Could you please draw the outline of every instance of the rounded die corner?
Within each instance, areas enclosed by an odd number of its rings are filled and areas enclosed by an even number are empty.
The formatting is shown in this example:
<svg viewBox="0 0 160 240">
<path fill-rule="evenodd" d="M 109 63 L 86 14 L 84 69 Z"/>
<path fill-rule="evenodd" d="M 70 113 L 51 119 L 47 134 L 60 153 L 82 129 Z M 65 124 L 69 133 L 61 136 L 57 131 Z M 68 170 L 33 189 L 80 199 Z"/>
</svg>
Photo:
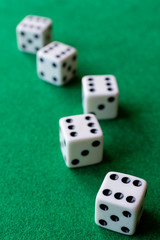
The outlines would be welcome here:
<svg viewBox="0 0 160 240">
<path fill-rule="evenodd" d="M 111 74 L 108 74 L 110 75 L 106 75 L 112 78 L 115 78 L 113 79 L 117 81 L 117 79 L 115 75 Z"/>
<path fill-rule="evenodd" d="M 72 47 L 73 51 L 73 54 L 76 54 L 78 57 L 78 52 L 76 48 L 74 47 Z"/>
<path fill-rule="evenodd" d="M 82 78 L 82 81 L 85 85 L 85 81 L 87 81 L 87 78 L 91 76 L 88 75 L 84 75 Z"/>
<path fill-rule="evenodd" d="M 29 14 L 27 15 L 22 19 L 32 18 L 30 17 L 35 17 L 35 15 Z M 36 17 L 38 17 L 37 15 Z"/>
<path fill-rule="evenodd" d="M 21 23 L 19 23 L 16 27 L 16 32 L 19 33 L 20 32 L 22 28 Z"/>
<path fill-rule="evenodd" d="M 59 126 L 62 127 L 65 117 L 61 117 L 63 118 L 60 118 L 58 122 L 59 122 Z"/>
</svg>

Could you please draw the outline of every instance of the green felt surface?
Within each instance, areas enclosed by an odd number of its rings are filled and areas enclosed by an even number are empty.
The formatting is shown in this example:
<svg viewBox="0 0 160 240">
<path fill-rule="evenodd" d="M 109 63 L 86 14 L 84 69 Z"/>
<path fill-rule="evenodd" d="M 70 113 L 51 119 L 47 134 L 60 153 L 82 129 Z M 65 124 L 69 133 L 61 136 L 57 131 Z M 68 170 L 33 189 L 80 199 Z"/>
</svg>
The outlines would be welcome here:
<svg viewBox="0 0 160 240">
<path fill-rule="evenodd" d="M 160 141 L 159 137 L 160 127 L 160 83 L 159 79 L 160 73 L 160 4 L 159 0 L 150 1 L 126 0 L 69 1 L 61 0 L 37 0 L 17 1 L 1 0 L 0 9 L 1 32 L 0 43 L 1 48 L 0 79 L 0 194 L 0 239 L 11 240 L 23 239 L 27 240 L 56 239 L 118 240 L 125 239 L 160 239 L 160 206 L 159 202 L 160 196 Z M 59 148 L 58 123 L 59 118 L 82 113 L 81 96 L 81 77 L 90 74 L 114 74 L 117 78 L 120 91 L 119 114 L 117 120 L 107 121 L 99 121 L 104 133 L 104 157 L 103 162 L 97 165 L 76 169 L 70 169 L 66 167 Z M 18 51 L 16 44 L 15 29 L 17 24 L 28 14 L 44 16 L 52 18 L 54 23 L 54 39 L 74 46 L 78 51 L 78 77 L 65 87 L 57 87 L 43 82 L 37 77 L 36 70 L 35 55 L 26 54 Z M 98 227 L 94 222 L 94 205 L 97 192 L 107 172 L 112 170 L 126 173 L 143 178 L 148 182 L 148 194 L 146 198 L 145 210 L 137 233 L 133 237 L 126 236 Z"/>
</svg>

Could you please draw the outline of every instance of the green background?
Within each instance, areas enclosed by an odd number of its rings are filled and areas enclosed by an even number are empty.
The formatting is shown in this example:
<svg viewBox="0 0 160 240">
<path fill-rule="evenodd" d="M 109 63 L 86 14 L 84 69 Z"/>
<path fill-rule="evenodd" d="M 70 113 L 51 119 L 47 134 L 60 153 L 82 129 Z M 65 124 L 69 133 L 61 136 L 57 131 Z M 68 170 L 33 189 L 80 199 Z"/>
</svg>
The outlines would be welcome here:
<svg viewBox="0 0 160 240">
<path fill-rule="evenodd" d="M 50 239 L 99 239 L 117 240 L 122 239 L 160 239 L 160 179 L 159 175 L 160 169 L 159 158 L 160 141 L 159 137 L 160 133 L 160 47 L 160 0 L 147 0 L 143 1 L 135 0 L 99 0 L 95 1 L 37 0 L 17 1 L 1 0 L 0 7 L 1 36 L 0 41 L 1 50 L 0 77 L 0 239 L 29 239 L 33 240 Z M 70 169 L 66 167 L 59 148 L 58 122 L 61 117 L 73 115 L 82 113 L 81 96 L 81 80 L 82 76 L 92 74 L 114 74 L 117 78 L 120 91 L 119 114 L 118 119 L 107 121 L 99 121 L 104 133 L 104 158 L 101 164 L 75 169 Z M 36 70 L 35 55 L 26 54 L 17 50 L 15 30 L 17 24 L 28 14 L 50 17 L 54 24 L 54 39 L 68 44 L 78 49 L 78 77 L 65 87 L 57 87 L 43 82 L 37 77 Z M 133 237 L 126 236 L 98 227 L 94 222 L 94 205 L 97 192 L 107 172 L 112 170 L 126 173 L 143 178 L 148 182 L 148 194 L 146 198 L 145 210 L 137 233 Z"/>
</svg>

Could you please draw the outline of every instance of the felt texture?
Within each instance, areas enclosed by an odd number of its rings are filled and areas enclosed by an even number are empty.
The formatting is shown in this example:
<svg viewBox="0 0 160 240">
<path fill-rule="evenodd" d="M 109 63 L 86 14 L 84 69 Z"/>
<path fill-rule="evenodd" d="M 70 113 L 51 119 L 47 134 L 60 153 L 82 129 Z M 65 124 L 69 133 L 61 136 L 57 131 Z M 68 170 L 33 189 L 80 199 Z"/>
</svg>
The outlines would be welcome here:
<svg viewBox="0 0 160 240">
<path fill-rule="evenodd" d="M 160 193 L 160 140 L 159 136 L 160 128 L 160 56 L 159 52 L 160 46 L 160 33 L 159 29 L 160 15 L 160 4 L 159 0 L 152 1 L 148 0 L 143 1 L 135 0 L 95 1 L 87 0 L 83 1 L 49 0 L 30 0 L 18 1 L 1 0 L 0 10 L 1 34 L 0 42 L 1 46 L 0 101 L 0 170 L 1 174 L 0 181 L 0 239 L 10 240 L 15 239 L 31 240 L 56 239 L 79 239 L 96 240 L 108 239 L 112 240 L 129 239 L 160 239 L 160 209 L 159 205 Z M 92 166 L 74 169 L 70 169 L 66 167 L 60 151 L 59 143 L 58 122 L 61 117 L 83 113 L 81 99 L 81 77 L 92 74 L 112 74 L 116 76 L 120 91 L 119 112 L 118 119 L 100 122 L 104 135 L 104 157 L 102 163 Z M 17 24 L 28 14 L 50 17 L 53 21 L 54 39 L 65 43 L 78 49 L 78 76 L 65 87 L 57 87 L 46 83 L 37 78 L 35 56 L 21 52 L 17 49 L 15 29 Z M 105 176 L 108 171 L 117 171 L 144 178 L 148 183 L 148 193 L 146 199 L 145 210 L 137 232 L 132 238 L 101 228 L 94 223 L 94 207 L 96 195 Z"/>
</svg>

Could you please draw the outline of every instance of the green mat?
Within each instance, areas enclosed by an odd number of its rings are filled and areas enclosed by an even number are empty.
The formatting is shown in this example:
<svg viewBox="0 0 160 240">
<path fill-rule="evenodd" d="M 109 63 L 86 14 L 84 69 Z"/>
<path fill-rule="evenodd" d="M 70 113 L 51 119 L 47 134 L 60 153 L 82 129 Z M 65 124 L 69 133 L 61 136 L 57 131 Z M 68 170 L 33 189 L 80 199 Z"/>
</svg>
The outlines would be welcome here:
<svg viewBox="0 0 160 240">
<path fill-rule="evenodd" d="M 160 4 L 159 0 L 149 1 L 129 0 L 101 1 L 60 0 L 32 1 L 15 1 L 1 0 L 0 8 L 1 32 L 0 42 L 1 46 L 0 101 L 0 170 L 1 174 L 0 183 L 1 198 L 0 203 L 0 239 L 11 240 L 72 239 L 79 240 L 104 240 L 139 239 L 143 240 L 160 239 L 160 208 L 159 204 L 160 194 L 160 140 L 159 136 L 160 128 L 160 83 L 159 79 L 160 71 Z M 118 119 L 100 122 L 104 135 L 104 158 L 101 164 L 72 170 L 66 167 L 59 148 L 58 122 L 61 117 L 83 113 L 81 101 L 81 77 L 92 74 L 112 74 L 116 76 L 120 91 L 119 114 Z M 54 40 L 61 41 L 78 49 L 78 76 L 65 87 L 57 87 L 43 82 L 37 77 L 35 55 L 25 54 L 17 50 L 15 27 L 28 14 L 50 17 L 54 24 Z M 145 210 L 137 233 L 130 237 L 98 227 L 94 222 L 94 207 L 96 195 L 105 176 L 108 171 L 117 171 L 143 178 L 148 182 L 148 194 L 146 198 Z"/>
</svg>

